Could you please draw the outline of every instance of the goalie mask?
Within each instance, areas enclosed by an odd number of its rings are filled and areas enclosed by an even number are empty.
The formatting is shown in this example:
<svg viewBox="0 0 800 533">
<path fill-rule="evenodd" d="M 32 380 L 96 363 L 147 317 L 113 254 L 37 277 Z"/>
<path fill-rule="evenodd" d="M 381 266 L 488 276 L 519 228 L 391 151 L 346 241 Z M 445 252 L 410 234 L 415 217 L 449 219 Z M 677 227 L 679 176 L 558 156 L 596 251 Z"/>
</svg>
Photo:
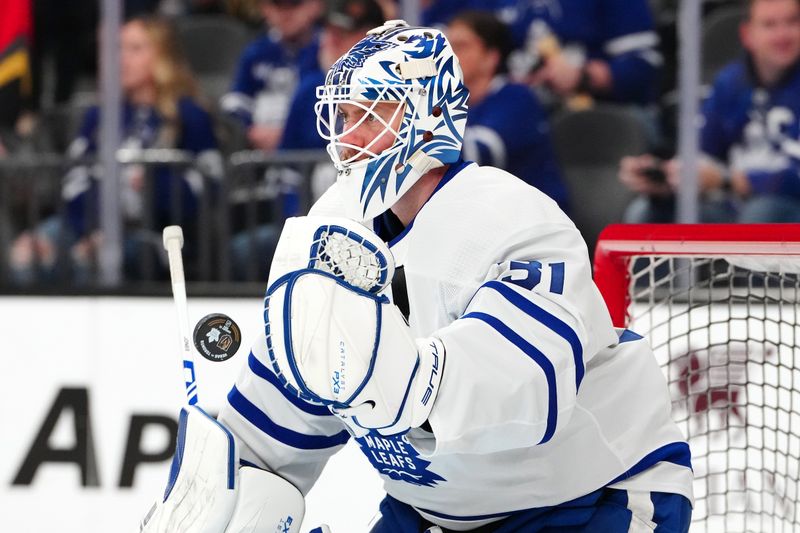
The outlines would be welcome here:
<svg viewBox="0 0 800 533">
<path fill-rule="evenodd" d="M 338 172 L 337 179 L 348 216 L 357 220 L 368 220 L 387 210 L 422 176 L 433 169 L 459 160 L 466 121 L 468 92 L 464 84 L 460 65 L 448 41 L 440 31 L 428 28 L 409 27 L 404 21 L 389 21 L 383 26 L 373 29 L 330 68 L 323 86 L 317 88 L 318 101 L 315 106 L 318 132 L 328 143 L 327 149 Z M 365 128 L 376 135 L 361 135 Z"/>
</svg>

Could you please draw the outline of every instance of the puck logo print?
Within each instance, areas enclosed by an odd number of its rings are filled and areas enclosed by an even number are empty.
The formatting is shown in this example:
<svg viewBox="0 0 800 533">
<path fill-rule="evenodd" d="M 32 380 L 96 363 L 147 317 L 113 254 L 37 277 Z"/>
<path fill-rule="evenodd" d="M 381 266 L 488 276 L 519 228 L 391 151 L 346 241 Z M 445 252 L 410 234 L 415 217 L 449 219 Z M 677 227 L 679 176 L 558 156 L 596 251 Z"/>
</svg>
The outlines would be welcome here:
<svg viewBox="0 0 800 533">
<path fill-rule="evenodd" d="M 239 326 L 228 315 L 218 313 L 208 315 L 199 321 L 194 330 L 193 338 L 195 346 L 200 354 L 208 360 L 219 362 L 229 359 L 237 352 L 241 344 L 241 332 Z"/>
</svg>

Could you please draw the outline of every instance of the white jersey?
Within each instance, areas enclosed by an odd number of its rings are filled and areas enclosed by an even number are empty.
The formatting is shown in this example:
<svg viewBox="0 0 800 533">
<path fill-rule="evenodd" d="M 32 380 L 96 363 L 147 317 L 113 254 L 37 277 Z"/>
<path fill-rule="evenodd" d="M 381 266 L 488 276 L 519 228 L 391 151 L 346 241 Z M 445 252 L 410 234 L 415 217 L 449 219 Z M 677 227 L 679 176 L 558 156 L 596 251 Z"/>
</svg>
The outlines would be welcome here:
<svg viewBox="0 0 800 533">
<path fill-rule="evenodd" d="M 506 172 L 473 164 L 461 164 L 451 167 L 432 196 L 402 233 L 388 242 L 406 280 L 410 325 L 415 336 L 440 337 L 447 351 L 441 386 L 428 422 L 433 432 L 415 428 L 402 437 L 366 436 L 357 440 L 363 452 L 385 481 L 386 493 L 412 506 L 432 522 L 455 529 L 472 528 L 521 510 L 558 505 L 605 486 L 677 493 L 692 499 L 688 446 L 671 417 L 667 385 L 645 340 L 633 333 L 615 331 L 601 296 L 592 280 L 586 245 L 574 225 L 550 198 Z M 270 371 L 264 342 L 256 345 L 220 419 L 244 442 L 242 457 L 282 475 L 307 493 L 330 456 L 350 437 L 341 421 L 322 408 L 306 404 L 284 392 Z M 336 185 L 311 209 L 313 215 L 339 215 Z"/>
</svg>

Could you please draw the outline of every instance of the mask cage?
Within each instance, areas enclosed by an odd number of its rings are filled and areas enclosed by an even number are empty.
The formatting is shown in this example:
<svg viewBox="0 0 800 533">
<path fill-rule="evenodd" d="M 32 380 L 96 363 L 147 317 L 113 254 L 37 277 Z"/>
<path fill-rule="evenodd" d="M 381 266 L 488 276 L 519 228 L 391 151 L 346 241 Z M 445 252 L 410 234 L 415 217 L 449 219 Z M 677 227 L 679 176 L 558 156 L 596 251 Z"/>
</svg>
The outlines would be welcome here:
<svg viewBox="0 0 800 533">
<path fill-rule="evenodd" d="M 365 165 L 379 157 L 393 154 L 405 147 L 409 128 L 413 122 L 420 97 L 424 92 L 415 87 L 392 85 L 338 85 L 317 87 L 317 101 L 315 105 L 318 133 L 324 140 L 328 141 L 327 150 L 337 170 Z M 347 137 L 368 121 L 376 121 L 384 128 L 365 145 L 361 146 L 346 141 Z M 357 119 L 348 124 L 343 121 L 340 109 L 341 104 L 349 104 L 363 112 Z M 378 103 L 398 103 L 387 121 L 376 110 Z M 380 152 L 375 152 L 373 148 L 379 140 L 388 135 L 393 138 L 392 146 Z M 400 115 L 404 115 L 396 129 L 392 127 Z M 329 117 L 334 117 L 333 123 Z"/>
</svg>

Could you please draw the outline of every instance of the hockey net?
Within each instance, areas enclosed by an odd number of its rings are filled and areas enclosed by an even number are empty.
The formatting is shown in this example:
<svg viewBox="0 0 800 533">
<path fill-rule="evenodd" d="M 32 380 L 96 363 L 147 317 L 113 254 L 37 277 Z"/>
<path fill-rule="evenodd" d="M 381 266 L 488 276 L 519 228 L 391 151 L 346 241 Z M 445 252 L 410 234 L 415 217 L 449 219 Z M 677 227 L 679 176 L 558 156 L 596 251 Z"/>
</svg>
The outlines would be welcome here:
<svg viewBox="0 0 800 533">
<path fill-rule="evenodd" d="M 800 225 L 613 225 L 602 232 L 595 253 L 595 280 L 608 304 L 615 326 L 624 326 L 648 337 L 671 388 L 673 417 L 689 440 L 695 479 L 695 503 L 691 531 L 726 532 L 800 531 L 800 325 L 798 321 L 800 294 Z"/>
</svg>

